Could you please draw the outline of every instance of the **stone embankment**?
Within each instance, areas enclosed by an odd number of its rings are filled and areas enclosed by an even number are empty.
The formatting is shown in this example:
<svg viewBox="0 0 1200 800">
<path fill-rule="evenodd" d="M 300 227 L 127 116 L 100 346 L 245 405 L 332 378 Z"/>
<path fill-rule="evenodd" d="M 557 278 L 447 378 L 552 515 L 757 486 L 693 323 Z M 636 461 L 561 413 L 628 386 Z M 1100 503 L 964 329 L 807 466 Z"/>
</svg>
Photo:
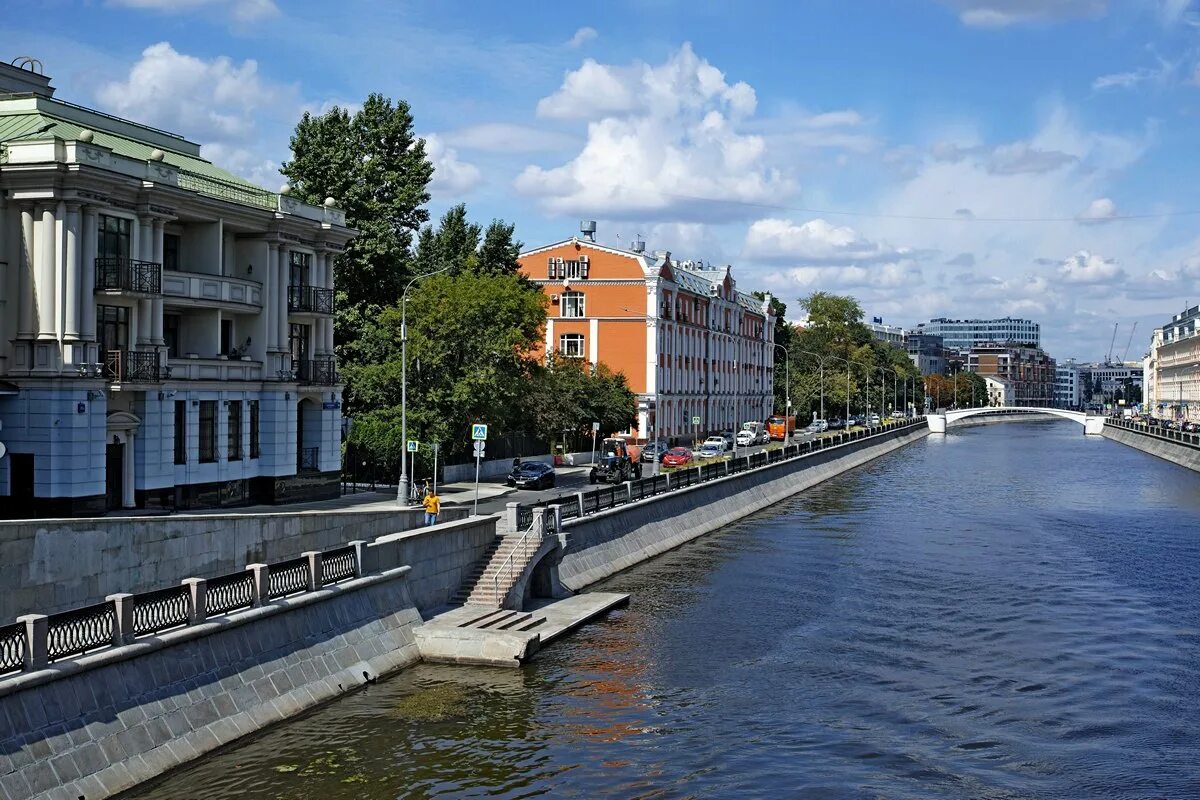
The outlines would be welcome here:
<svg viewBox="0 0 1200 800">
<path fill-rule="evenodd" d="M 1105 437 L 1192 470 L 1200 472 L 1200 435 L 1171 430 L 1152 429 L 1141 423 L 1111 418 L 1106 421 L 1103 433 Z"/>
</svg>

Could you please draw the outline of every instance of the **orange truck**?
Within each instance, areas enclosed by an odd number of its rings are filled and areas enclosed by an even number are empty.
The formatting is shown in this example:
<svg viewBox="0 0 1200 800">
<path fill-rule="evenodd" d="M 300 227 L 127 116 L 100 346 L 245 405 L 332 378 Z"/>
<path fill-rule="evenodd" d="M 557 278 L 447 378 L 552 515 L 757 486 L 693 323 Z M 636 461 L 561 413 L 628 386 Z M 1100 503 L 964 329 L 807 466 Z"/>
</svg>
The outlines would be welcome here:
<svg viewBox="0 0 1200 800">
<path fill-rule="evenodd" d="M 767 430 L 772 441 L 788 441 L 796 429 L 794 416 L 782 416 L 776 415 L 771 417 L 767 421 Z"/>
</svg>

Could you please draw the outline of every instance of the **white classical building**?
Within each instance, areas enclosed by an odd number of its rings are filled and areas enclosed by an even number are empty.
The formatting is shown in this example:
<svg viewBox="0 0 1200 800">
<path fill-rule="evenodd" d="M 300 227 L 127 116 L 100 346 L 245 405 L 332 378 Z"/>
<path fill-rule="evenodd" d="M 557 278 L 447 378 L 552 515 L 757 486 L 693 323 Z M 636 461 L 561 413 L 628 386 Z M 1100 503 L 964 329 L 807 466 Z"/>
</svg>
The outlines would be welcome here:
<svg viewBox="0 0 1200 800">
<path fill-rule="evenodd" d="M 0 458 L 0 516 L 90 515 L 116 508 L 172 508 L 310 499 L 336 494 L 340 462 L 341 392 L 333 355 L 333 259 L 354 234 L 332 201 L 314 207 L 254 186 L 203 159 L 198 145 L 174 134 L 56 100 L 47 77 L 0 63 L 0 439 L 8 453 Z"/>
<path fill-rule="evenodd" d="M 1169 322 L 1153 332 L 1150 352 L 1143 365 L 1144 396 L 1146 408 L 1155 416 L 1192 421 L 1200 420 L 1200 329 L 1200 306 L 1193 306 L 1173 316 Z"/>
<path fill-rule="evenodd" d="M 987 395 L 987 405 L 991 407 L 1011 407 L 1016 405 L 1013 384 L 1009 381 L 991 376 L 983 376 Z"/>
</svg>

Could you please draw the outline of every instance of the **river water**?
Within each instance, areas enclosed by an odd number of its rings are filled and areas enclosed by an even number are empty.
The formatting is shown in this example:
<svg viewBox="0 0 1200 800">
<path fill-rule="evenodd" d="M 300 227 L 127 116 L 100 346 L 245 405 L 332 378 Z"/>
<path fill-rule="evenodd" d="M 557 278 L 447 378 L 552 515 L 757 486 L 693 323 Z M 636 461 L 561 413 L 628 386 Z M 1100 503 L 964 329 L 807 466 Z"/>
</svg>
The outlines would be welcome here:
<svg viewBox="0 0 1200 800">
<path fill-rule="evenodd" d="M 1200 476 L 1105 439 L 1085 436 L 1073 421 L 1039 421 L 971 427 L 917 443 L 595 587 L 633 593 L 630 606 L 550 647 L 522 670 L 419 666 L 142 788 L 132 797 L 188 800 L 378 800 L 413 797 L 566 798 L 1200 798 Z"/>
</svg>

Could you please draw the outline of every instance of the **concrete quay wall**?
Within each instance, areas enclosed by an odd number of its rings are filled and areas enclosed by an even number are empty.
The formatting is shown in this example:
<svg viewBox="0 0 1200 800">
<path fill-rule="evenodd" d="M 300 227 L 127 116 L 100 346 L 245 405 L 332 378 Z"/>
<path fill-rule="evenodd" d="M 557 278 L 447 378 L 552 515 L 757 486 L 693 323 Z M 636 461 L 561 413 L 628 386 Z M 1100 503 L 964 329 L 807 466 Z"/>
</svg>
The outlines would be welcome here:
<svg viewBox="0 0 1200 800">
<path fill-rule="evenodd" d="M 1181 442 L 1174 441 L 1146 432 L 1141 432 L 1109 424 L 1104 427 L 1102 434 L 1105 437 L 1200 473 L 1200 449 Z"/>
<path fill-rule="evenodd" d="M 422 623 L 409 591 L 409 567 L 366 577 L 152 637 L 0 681 L 0 799 L 9 800 L 105 799 L 222 746 L 419 660 L 414 630 Z"/>
<path fill-rule="evenodd" d="M 576 591 L 762 509 L 814 485 L 929 435 L 929 429 L 924 424 L 848 443 L 805 456 L 707 482 L 563 523 L 563 555 L 557 566 L 558 576 L 564 586 Z"/>
<path fill-rule="evenodd" d="M 485 555 L 496 537 L 498 516 L 478 516 L 455 522 L 443 522 L 434 526 L 389 534 L 377 538 L 367 550 L 365 569 L 373 572 L 412 564 L 413 572 L 409 579 L 409 590 L 415 607 L 423 614 L 449 604 L 472 570 Z"/>
<path fill-rule="evenodd" d="M 417 528 L 422 522 L 421 510 L 358 511 L 351 509 L 276 511 L 257 514 L 183 514 L 155 517 L 110 517 L 87 519 L 50 519 L 0 522 L 0 622 L 28 613 L 48 614 L 102 601 L 107 595 L 120 592 L 140 592 L 177 584 L 189 577 L 207 578 L 242 570 L 247 564 L 283 561 L 309 551 L 333 549 L 354 540 L 371 540 L 386 534 Z M 449 521 L 466 518 L 467 509 L 443 508 L 443 519 Z"/>
</svg>

